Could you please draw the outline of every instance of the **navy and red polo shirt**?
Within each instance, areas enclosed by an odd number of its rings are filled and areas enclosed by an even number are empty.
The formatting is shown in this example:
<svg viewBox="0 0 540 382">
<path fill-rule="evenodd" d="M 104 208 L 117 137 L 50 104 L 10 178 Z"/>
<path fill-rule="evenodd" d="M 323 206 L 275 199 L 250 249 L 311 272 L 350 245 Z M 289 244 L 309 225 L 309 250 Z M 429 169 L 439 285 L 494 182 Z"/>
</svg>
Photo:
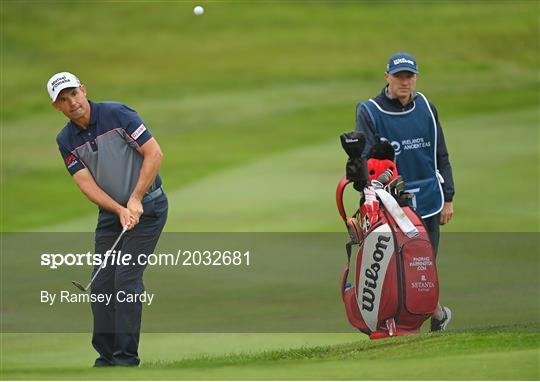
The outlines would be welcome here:
<svg viewBox="0 0 540 382">
<path fill-rule="evenodd" d="M 96 103 L 89 101 L 91 110 L 90 119 L 87 129 L 82 129 L 70 121 L 60 132 L 57 137 L 57 143 L 67 169 L 71 175 L 84 168 L 89 170 L 99 187 L 120 204 L 126 204 L 137 182 L 144 157 L 136 150 L 153 137 L 136 111 L 123 104 L 111 102 Z M 147 192 L 150 192 L 160 187 L 162 182 L 158 173 L 153 184 Z"/>
</svg>

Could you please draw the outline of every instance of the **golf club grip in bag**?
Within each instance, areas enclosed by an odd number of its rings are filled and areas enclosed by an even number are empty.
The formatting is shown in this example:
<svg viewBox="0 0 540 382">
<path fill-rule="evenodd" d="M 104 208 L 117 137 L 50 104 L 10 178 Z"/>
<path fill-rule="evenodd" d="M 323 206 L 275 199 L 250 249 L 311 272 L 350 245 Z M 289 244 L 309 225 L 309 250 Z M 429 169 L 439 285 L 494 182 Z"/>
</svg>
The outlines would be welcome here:
<svg viewBox="0 0 540 382">
<path fill-rule="evenodd" d="M 354 217 L 347 217 L 343 202 L 344 189 L 351 181 L 344 178 L 339 182 L 336 192 L 336 200 L 339 212 L 348 229 L 352 241 L 346 244 L 347 254 L 347 262 L 343 270 L 340 285 L 340 290 L 350 324 L 366 334 L 372 339 L 418 333 L 422 325 L 433 313 L 438 305 L 439 288 L 433 247 L 421 218 L 408 206 L 401 207 L 406 216 L 418 231 L 413 235 L 402 232 L 393 217 L 381 202 L 376 222 L 364 233 L 357 212 Z M 353 247 L 356 243 L 360 246 L 354 258 L 354 281 L 351 285 L 348 281 Z M 355 237 L 350 231 L 359 232 Z"/>
</svg>

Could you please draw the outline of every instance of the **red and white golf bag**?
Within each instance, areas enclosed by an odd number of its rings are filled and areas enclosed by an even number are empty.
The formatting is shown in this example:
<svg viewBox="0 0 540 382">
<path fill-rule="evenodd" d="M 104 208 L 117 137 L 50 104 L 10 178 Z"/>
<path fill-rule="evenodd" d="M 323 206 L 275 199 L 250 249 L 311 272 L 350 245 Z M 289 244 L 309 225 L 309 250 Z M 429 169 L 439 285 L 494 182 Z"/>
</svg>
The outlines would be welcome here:
<svg viewBox="0 0 540 382">
<path fill-rule="evenodd" d="M 343 200 L 344 189 L 352 182 L 344 177 L 337 186 L 336 199 L 339 212 L 347 227 L 351 240 L 347 245 L 347 261 L 342 274 L 340 288 L 348 319 L 352 326 L 369 335 L 371 339 L 418 333 L 422 324 L 432 315 L 437 306 L 439 294 L 439 288 L 433 247 L 421 218 L 405 203 L 398 203 L 392 194 L 382 188 L 365 190 L 362 204 L 354 216 L 348 217 L 345 211 Z M 354 279 L 350 284 L 348 278 L 350 271 L 353 245 L 359 245 L 359 249 L 352 260 Z"/>
</svg>

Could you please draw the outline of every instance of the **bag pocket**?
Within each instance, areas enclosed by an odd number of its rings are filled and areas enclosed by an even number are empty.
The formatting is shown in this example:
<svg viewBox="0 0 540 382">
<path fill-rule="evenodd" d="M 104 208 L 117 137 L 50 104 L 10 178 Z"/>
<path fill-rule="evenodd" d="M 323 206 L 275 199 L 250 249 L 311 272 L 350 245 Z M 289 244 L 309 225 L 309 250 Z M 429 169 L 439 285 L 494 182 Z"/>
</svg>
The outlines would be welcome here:
<svg viewBox="0 0 540 382">
<path fill-rule="evenodd" d="M 439 296 L 439 288 L 438 279 L 433 252 L 433 248 L 430 242 L 424 239 L 414 239 L 405 243 L 401 249 L 401 254 L 403 274 L 403 284 L 404 306 L 409 313 L 422 315 L 427 314 L 432 314 L 436 308 Z"/>
</svg>

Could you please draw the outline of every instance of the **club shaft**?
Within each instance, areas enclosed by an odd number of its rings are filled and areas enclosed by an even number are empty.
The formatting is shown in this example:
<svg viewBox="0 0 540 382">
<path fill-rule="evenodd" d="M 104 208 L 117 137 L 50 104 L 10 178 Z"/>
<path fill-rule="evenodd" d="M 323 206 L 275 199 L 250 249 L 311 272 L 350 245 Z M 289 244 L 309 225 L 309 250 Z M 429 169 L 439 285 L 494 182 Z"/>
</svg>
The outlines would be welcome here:
<svg viewBox="0 0 540 382">
<path fill-rule="evenodd" d="M 98 269 L 94 274 L 89 283 L 85 289 L 85 290 L 89 290 L 93 282 L 99 273 L 101 269 L 105 267 L 105 260 L 104 258 Z M 122 237 L 127 230 L 127 227 L 124 227 L 109 251 L 105 252 L 107 253 L 111 253 L 115 248 Z"/>
</svg>

